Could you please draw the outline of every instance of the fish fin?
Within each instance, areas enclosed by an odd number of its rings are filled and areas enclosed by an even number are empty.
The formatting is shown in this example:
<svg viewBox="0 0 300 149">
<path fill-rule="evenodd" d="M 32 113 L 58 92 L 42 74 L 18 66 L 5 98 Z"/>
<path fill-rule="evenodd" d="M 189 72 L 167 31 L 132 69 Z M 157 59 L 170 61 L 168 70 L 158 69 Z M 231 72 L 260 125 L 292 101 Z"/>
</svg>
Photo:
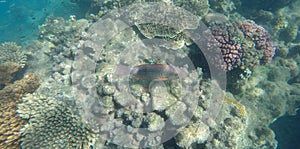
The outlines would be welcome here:
<svg viewBox="0 0 300 149">
<path fill-rule="evenodd" d="M 129 75 L 131 70 L 132 69 L 128 66 L 124 65 L 118 65 L 116 68 L 115 72 L 113 73 L 119 76 Z"/>
</svg>

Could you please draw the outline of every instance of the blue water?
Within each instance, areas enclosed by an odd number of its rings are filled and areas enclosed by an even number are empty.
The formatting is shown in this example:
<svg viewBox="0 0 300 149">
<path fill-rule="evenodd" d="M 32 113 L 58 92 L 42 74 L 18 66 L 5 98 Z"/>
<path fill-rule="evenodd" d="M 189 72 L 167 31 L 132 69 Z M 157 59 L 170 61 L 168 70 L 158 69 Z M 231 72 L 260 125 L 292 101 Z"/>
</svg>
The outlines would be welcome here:
<svg viewBox="0 0 300 149">
<path fill-rule="evenodd" d="M 28 1 L 22 0 L 0 0 L 0 30 L 1 34 L 0 43 L 2 43 L 5 41 L 14 41 L 21 45 L 23 45 L 29 41 L 38 38 L 38 26 L 44 23 L 46 17 L 50 15 L 56 16 L 58 17 L 62 17 L 66 19 L 71 15 L 75 15 L 79 18 L 81 18 L 85 15 L 85 11 L 81 10 L 75 3 L 72 3 L 68 0 L 32 0 Z"/>
<path fill-rule="evenodd" d="M 297 115 L 293 116 L 285 116 L 278 119 L 272 124 L 270 126 L 274 131 L 276 135 L 275 139 L 279 142 L 278 145 L 278 149 L 300 149 L 300 143 L 299 138 L 300 140 L 300 110 L 298 110 Z"/>
</svg>

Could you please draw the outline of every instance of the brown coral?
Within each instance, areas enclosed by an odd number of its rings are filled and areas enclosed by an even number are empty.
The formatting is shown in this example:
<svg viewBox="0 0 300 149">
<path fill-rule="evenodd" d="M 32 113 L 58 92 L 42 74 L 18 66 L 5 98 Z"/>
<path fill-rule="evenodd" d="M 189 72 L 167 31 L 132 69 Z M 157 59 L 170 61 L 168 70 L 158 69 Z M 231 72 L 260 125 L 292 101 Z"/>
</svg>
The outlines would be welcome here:
<svg viewBox="0 0 300 149">
<path fill-rule="evenodd" d="M 20 66 L 18 63 L 11 62 L 7 62 L 5 63 L 0 65 L 0 85 L 6 85 L 10 83 L 13 78 L 12 74 L 16 73 L 19 70 Z"/>
<path fill-rule="evenodd" d="M 38 76 L 31 73 L 27 73 L 22 80 L 15 81 L 14 83 L 6 86 L 1 90 L 0 91 L 0 148 L 19 148 L 20 144 L 21 135 L 20 133 L 20 129 L 23 128 L 26 123 L 26 121 L 21 119 L 18 115 L 16 111 L 16 106 L 20 101 L 24 94 L 34 92 L 39 86 L 39 78 Z"/>
</svg>

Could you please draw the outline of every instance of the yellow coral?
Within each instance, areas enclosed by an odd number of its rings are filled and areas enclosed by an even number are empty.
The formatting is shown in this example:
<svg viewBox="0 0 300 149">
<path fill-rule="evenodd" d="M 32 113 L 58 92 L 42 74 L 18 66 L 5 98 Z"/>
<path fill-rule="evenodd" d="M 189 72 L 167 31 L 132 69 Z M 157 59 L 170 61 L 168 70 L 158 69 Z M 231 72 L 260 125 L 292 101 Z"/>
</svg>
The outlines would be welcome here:
<svg viewBox="0 0 300 149">
<path fill-rule="evenodd" d="M 20 148 L 20 142 L 21 136 L 20 129 L 24 127 L 24 126 L 27 122 L 26 120 L 22 120 L 18 115 L 16 111 L 16 105 L 21 101 L 20 99 L 22 98 L 24 94 L 33 92 L 38 88 L 39 84 L 39 76 L 33 74 L 31 73 L 27 73 L 22 80 L 15 81 L 13 84 L 10 84 L 6 86 L 1 90 L 0 91 L 0 148 Z M 8 79 L 1 75 L 2 79 L 6 80 Z M 5 77 L 12 78 L 11 76 L 7 76 Z"/>
<path fill-rule="evenodd" d="M 246 112 L 245 107 L 245 106 L 241 104 L 237 101 L 234 99 L 230 99 L 232 98 L 225 97 L 224 100 L 225 101 L 228 103 L 229 103 L 235 106 L 239 112 L 239 113 L 241 117 L 245 117 Z"/>
</svg>

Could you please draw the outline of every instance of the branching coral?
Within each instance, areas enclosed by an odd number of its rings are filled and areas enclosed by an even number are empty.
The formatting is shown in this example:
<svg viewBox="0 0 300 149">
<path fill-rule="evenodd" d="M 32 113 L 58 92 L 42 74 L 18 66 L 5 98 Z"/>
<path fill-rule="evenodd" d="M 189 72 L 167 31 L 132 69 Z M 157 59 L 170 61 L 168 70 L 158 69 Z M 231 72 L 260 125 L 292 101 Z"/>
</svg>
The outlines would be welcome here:
<svg viewBox="0 0 300 149">
<path fill-rule="evenodd" d="M 252 21 L 244 21 L 241 26 L 241 29 L 245 35 L 251 39 L 255 44 L 255 46 L 258 50 L 262 50 L 263 52 L 262 64 L 269 64 L 272 59 L 272 58 L 275 54 L 275 46 L 271 39 L 271 35 L 262 27 L 256 24 Z"/>
<path fill-rule="evenodd" d="M 22 68 L 25 67 L 26 61 L 27 61 L 27 57 L 21 50 L 21 46 L 19 46 L 14 42 L 4 42 L 0 47 L 0 63 L 11 62 L 15 62 L 19 64 Z"/>
<path fill-rule="evenodd" d="M 271 38 L 271 35 L 262 27 L 256 24 L 252 21 L 245 21 L 241 22 L 232 20 L 225 19 L 221 21 L 213 19 L 213 17 L 219 18 L 221 17 L 215 17 L 218 15 L 208 15 L 205 21 L 209 27 L 209 31 L 206 31 L 207 35 L 212 34 L 212 37 L 208 36 L 208 40 L 207 44 L 209 50 L 214 51 L 220 51 L 223 58 L 223 62 L 219 62 L 215 64 L 217 67 L 221 67 L 222 69 L 227 71 L 236 70 L 241 70 L 241 72 L 251 71 L 259 65 L 264 65 L 270 63 L 275 53 L 275 46 Z M 217 59 L 214 61 L 218 61 Z"/>
<path fill-rule="evenodd" d="M 27 74 L 26 74 L 22 80 L 15 81 L 14 83 L 6 86 L 1 90 L 0 91 L 0 144 L 0 148 L 19 148 L 20 142 L 21 137 L 20 130 L 26 123 L 26 121 L 21 119 L 17 114 L 16 111 L 16 106 L 20 101 L 20 99 L 24 94 L 33 92 L 38 88 L 39 84 L 39 77 L 36 75 L 29 73 Z"/>
</svg>

